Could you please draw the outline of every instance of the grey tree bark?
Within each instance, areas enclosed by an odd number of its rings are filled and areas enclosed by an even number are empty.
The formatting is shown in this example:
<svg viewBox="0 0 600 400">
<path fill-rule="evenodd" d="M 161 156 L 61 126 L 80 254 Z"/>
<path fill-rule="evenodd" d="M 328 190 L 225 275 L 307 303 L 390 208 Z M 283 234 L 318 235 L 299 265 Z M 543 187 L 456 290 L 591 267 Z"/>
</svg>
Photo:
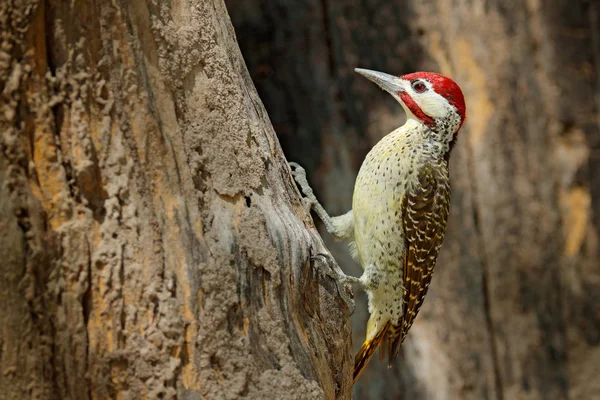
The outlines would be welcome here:
<svg viewBox="0 0 600 400">
<path fill-rule="evenodd" d="M 70 2 L 11 0 L 0 2 L 0 397 L 4 399 L 235 399 L 240 398 L 325 399 L 350 398 L 352 358 L 348 311 L 331 279 L 317 279 L 309 255 L 326 251 L 307 213 L 303 210 L 285 158 L 241 56 L 223 1 L 84 1 Z"/>
<path fill-rule="evenodd" d="M 391 371 L 373 361 L 355 387 L 356 399 L 600 399 L 600 266 L 600 16 L 598 2 L 583 0 L 519 1 L 491 0 L 459 1 L 349 0 L 345 1 L 227 0 L 228 6 L 250 71 L 289 159 L 305 164 L 318 195 L 332 215 L 349 210 L 355 175 L 368 149 L 385 134 L 402 123 L 402 112 L 394 100 L 352 72 L 356 66 L 397 74 L 420 70 L 437 70 L 454 77 L 465 91 L 468 115 L 451 162 L 453 200 L 448 231 L 428 298 L 408 337 L 401 359 Z M 363 296 L 353 319 L 354 349 L 364 340 L 366 309 Z M 344 246 L 327 241 L 342 268 L 360 274 Z"/>
</svg>

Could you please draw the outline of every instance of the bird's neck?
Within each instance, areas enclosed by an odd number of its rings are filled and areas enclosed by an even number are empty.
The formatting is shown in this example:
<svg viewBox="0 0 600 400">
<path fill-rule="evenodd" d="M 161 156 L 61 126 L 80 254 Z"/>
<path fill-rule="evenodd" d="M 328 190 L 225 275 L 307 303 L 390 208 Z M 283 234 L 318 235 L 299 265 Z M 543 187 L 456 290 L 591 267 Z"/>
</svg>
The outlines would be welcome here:
<svg viewBox="0 0 600 400">
<path fill-rule="evenodd" d="M 412 144 L 411 148 L 415 148 L 415 146 L 424 150 L 424 154 L 434 159 L 447 159 L 452 147 L 454 136 L 449 130 L 439 129 L 434 130 L 427 126 L 421 121 L 417 119 L 409 118 L 405 124 L 391 133 L 390 135 L 398 136 L 398 139 L 403 142 Z"/>
</svg>

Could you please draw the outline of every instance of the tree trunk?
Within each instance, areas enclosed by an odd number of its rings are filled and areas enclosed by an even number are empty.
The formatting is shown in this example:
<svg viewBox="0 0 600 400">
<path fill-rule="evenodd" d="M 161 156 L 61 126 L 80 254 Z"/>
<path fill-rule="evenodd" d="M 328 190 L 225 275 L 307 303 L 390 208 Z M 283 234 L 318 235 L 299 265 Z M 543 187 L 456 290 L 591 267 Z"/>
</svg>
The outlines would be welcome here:
<svg viewBox="0 0 600 400">
<path fill-rule="evenodd" d="M 0 397 L 7 399 L 221 399 L 254 398 L 295 399 L 350 398 L 352 357 L 348 313 L 331 279 L 318 280 L 310 263 L 310 255 L 327 251 L 301 204 L 286 161 L 243 62 L 222 0 L 160 2 L 137 0 L 57 2 L 7 0 L 0 3 L 0 338 Z"/>
<path fill-rule="evenodd" d="M 399 74 L 420 70 L 436 70 L 456 78 L 466 94 L 467 119 L 451 161 L 453 200 L 446 239 L 425 305 L 410 332 L 400 360 L 391 371 L 373 361 L 355 387 L 358 399 L 600 399 L 600 247 L 599 243 L 600 219 L 600 8 L 596 2 L 583 0 L 521 1 L 496 0 L 461 2 L 442 0 L 408 1 L 392 0 L 227 1 L 248 66 L 288 157 L 307 166 L 318 195 L 330 212 L 337 215 L 349 210 L 355 175 L 368 149 L 381 137 L 402 123 L 401 108 L 371 83 L 352 73 L 355 66 Z M 353 325 L 355 350 L 364 339 L 367 307 L 358 300 Z M 326 240 L 340 264 L 358 276 L 360 272 L 343 246 Z"/>
</svg>

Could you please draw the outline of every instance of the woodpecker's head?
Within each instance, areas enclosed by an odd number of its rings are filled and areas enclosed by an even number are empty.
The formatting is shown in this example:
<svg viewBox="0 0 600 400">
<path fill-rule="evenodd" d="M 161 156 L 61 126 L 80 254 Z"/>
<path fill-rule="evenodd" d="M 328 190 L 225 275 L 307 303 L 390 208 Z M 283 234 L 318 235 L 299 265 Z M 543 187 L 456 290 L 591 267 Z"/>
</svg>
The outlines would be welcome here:
<svg viewBox="0 0 600 400">
<path fill-rule="evenodd" d="M 421 122 L 434 131 L 443 134 L 453 135 L 450 140 L 452 142 L 462 125 L 466 117 L 466 111 L 464 97 L 460 88 L 453 80 L 437 73 L 427 72 L 416 72 L 398 77 L 379 72 L 358 68 L 354 70 L 372 81 L 391 94 L 403 107 L 408 117 Z"/>
</svg>

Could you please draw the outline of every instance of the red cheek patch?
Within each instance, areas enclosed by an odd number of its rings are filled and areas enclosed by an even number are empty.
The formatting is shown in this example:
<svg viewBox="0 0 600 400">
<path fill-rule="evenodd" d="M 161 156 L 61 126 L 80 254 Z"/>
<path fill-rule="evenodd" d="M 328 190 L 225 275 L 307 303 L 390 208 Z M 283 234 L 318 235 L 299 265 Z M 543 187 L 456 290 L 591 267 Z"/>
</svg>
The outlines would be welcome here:
<svg viewBox="0 0 600 400">
<path fill-rule="evenodd" d="M 399 91 L 398 94 L 404 103 L 414 115 L 426 125 L 431 128 L 435 128 L 435 123 L 433 118 L 425 114 L 422 110 L 418 105 L 407 92 L 403 91 Z"/>
</svg>

